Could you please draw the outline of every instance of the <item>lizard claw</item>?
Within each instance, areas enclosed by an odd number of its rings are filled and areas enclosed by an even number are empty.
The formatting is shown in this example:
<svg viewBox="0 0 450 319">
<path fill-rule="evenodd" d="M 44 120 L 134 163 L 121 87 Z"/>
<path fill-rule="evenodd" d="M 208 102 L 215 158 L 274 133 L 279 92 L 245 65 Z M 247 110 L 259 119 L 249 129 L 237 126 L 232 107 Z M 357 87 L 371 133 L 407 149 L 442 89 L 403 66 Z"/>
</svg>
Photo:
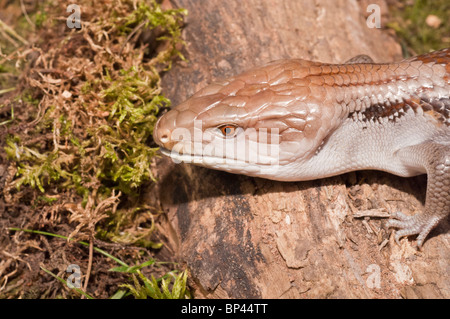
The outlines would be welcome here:
<svg viewBox="0 0 450 319">
<path fill-rule="evenodd" d="M 400 238 L 407 236 L 413 235 L 417 235 L 417 245 L 419 249 L 421 249 L 424 241 L 432 229 L 438 224 L 440 220 L 434 216 L 430 218 L 424 218 L 423 214 L 419 214 L 411 216 L 406 215 L 401 212 L 396 212 L 391 214 L 391 219 L 388 220 L 387 225 L 388 228 L 397 228 L 400 230 L 396 231 L 395 238 L 396 243 L 399 244 Z"/>
</svg>

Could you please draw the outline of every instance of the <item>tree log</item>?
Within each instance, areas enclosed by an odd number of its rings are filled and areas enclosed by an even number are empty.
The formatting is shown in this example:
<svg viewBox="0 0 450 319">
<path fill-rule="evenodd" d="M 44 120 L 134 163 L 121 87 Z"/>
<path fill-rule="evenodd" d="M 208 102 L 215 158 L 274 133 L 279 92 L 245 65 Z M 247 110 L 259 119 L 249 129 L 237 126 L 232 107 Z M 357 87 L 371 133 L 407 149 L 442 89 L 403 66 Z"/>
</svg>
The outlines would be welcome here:
<svg viewBox="0 0 450 319">
<path fill-rule="evenodd" d="M 279 182 L 230 174 L 186 164 L 177 164 L 163 157 L 155 164 L 159 180 L 152 192 L 157 192 L 161 207 L 167 214 L 167 229 L 173 230 L 165 249 L 172 249 L 179 261 L 185 263 L 190 273 L 190 284 L 196 298 L 450 298 L 449 262 L 450 258 L 448 223 L 443 223 L 432 232 L 421 251 L 414 249 L 414 238 L 403 239 L 398 247 L 384 224 L 388 213 L 399 210 L 409 214 L 419 213 L 423 209 L 426 187 L 426 176 L 403 178 L 376 171 L 354 172 L 335 177 L 307 182 Z M 369 15 L 366 2 L 346 1 L 271 0 L 221 1 L 174 0 L 167 4 L 188 9 L 189 13 L 184 31 L 188 63 L 179 62 L 163 78 L 165 93 L 176 105 L 212 81 L 224 78 L 276 59 L 287 58 L 300 58 L 340 64 L 358 54 L 368 54 L 377 62 L 388 62 L 401 59 L 401 48 L 386 30 L 369 28 L 366 20 Z M 380 5 L 382 27 L 388 12 L 384 1 L 369 1 Z"/>
</svg>

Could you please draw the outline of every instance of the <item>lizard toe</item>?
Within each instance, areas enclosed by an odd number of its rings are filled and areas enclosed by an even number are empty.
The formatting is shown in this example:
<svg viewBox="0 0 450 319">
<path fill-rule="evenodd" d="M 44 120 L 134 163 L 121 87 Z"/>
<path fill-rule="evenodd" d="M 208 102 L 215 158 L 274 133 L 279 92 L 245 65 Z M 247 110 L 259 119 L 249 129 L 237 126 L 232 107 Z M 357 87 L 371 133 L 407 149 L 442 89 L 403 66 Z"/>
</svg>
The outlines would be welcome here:
<svg viewBox="0 0 450 319">
<path fill-rule="evenodd" d="M 422 214 L 418 214 L 411 216 L 406 215 L 400 212 L 396 212 L 391 215 L 391 219 L 388 220 L 387 225 L 388 228 L 398 228 L 394 237 L 397 244 L 399 244 L 399 240 L 403 237 L 414 235 L 418 235 L 417 238 L 417 245 L 419 249 L 422 247 L 424 241 L 432 229 L 439 223 L 440 219 L 433 216 L 429 218 L 425 218 Z"/>
</svg>

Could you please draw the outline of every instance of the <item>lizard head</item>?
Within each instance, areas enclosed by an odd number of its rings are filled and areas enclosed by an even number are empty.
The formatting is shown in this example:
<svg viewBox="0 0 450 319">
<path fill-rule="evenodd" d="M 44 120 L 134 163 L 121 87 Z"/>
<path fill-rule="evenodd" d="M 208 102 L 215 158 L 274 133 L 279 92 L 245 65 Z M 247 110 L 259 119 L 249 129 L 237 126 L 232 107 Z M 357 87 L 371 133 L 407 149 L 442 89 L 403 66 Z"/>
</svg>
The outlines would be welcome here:
<svg viewBox="0 0 450 319">
<path fill-rule="evenodd" d="M 178 162 L 183 161 L 230 172 L 281 180 L 290 180 L 292 166 L 307 160 L 313 155 L 326 136 L 336 120 L 335 109 L 327 106 L 329 98 L 325 89 L 318 85 L 312 85 L 310 75 L 315 63 L 302 60 L 280 60 L 223 81 L 209 85 L 184 102 L 163 115 L 157 122 L 154 132 L 154 140 L 160 146 L 163 153 Z"/>
</svg>

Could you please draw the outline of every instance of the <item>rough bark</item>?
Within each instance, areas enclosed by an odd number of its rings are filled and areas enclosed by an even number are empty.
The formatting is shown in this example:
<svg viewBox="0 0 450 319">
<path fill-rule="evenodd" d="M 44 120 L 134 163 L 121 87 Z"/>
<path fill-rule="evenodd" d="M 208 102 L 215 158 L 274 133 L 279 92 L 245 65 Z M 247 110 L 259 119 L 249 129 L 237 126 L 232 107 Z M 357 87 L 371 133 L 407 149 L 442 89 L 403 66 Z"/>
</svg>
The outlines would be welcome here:
<svg viewBox="0 0 450 319">
<path fill-rule="evenodd" d="M 421 252 L 415 251 L 413 239 L 403 240 L 400 247 L 395 244 L 384 226 L 385 218 L 354 218 L 357 213 L 376 213 L 399 210 L 410 214 L 419 213 L 423 207 L 427 177 L 403 178 L 384 173 L 363 171 L 315 181 L 286 183 L 230 174 L 184 164 L 174 164 L 168 159 L 161 159 L 156 164 L 159 180 L 156 190 L 173 234 L 168 245 L 188 267 L 195 298 L 379 298 L 450 297 L 449 264 L 450 257 L 448 223 L 443 223 L 432 233 Z M 171 5 L 189 9 L 184 35 L 187 45 L 185 51 L 189 63 L 178 63 L 164 78 L 165 92 L 176 105 L 210 82 L 241 72 L 251 67 L 282 58 L 303 58 L 325 62 L 343 62 L 358 54 L 368 54 L 377 62 L 401 60 L 401 48 L 386 30 L 370 29 L 366 23 L 366 4 L 353 1 L 325 1 L 273 0 L 221 1 L 173 0 Z M 374 1 L 380 4 L 383 24 L 387 8 L 383 1 Z"/>
</svg>

